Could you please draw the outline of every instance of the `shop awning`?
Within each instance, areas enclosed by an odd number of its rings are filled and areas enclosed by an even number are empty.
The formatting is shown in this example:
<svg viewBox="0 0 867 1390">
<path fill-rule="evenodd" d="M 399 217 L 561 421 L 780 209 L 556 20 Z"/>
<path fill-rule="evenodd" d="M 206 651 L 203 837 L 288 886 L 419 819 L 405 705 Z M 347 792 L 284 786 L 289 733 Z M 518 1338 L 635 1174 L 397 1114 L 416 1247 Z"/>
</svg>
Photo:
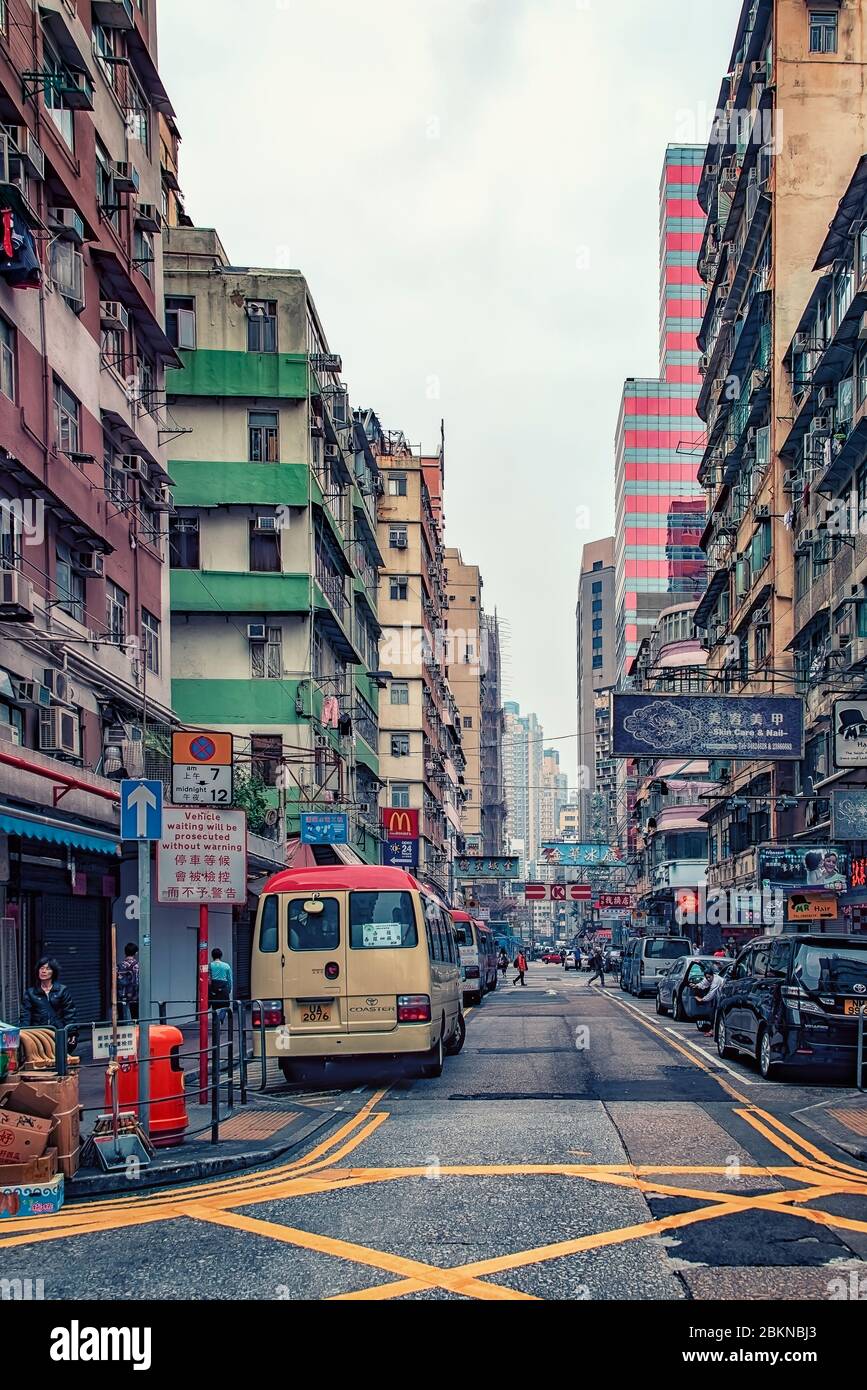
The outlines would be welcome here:
<svg viewBox="0 0 867 1390">
<path fill-rule="evenodd" d="M 116 836 L 93 831 L 85 831 L 74 824 L 22 812 L 0 811 L 0 833 L 52 843 L 85 850 L 91 853 L 113 856 L 119 854 L 120 842 Z"/>
</svg>

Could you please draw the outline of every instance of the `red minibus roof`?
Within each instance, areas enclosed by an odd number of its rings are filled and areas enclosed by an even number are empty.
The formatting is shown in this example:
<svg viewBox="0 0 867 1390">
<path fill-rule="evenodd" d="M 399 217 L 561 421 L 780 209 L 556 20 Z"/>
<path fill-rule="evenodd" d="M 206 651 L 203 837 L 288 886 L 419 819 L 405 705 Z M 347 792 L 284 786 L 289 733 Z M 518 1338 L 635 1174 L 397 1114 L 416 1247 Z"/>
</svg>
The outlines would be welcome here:
<svg viewBox="0 0 867 1390">
<path fill-rule="evenodd" d="M 310 892 L 347 891 L 406 891 L 417 890 L 432 897 L 438 897 L 403 869 L 385 866 L 369 865 L 305 868 L 283 870 L 272 876 L 264 885 L 261 893 L 306 891 Z"/>
</svg>

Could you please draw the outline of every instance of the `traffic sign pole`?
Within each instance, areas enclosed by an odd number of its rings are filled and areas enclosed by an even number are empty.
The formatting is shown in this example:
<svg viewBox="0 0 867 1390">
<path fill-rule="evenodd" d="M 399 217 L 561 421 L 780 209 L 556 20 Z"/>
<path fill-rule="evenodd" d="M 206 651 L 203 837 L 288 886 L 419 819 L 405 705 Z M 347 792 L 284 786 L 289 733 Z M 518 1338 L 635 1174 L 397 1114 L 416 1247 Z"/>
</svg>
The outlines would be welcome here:
<svg viewBox="0 0 867 1390">
<path fill-rule="evenodd" d="M 199 1041 L 200 1053 L 199 1066 L 200 1104 L 204 1105 L 207 1101 L 208 1069 L 208 999 L 209 963 L 208 959 L 209 937 L 209 922 L 208 905 L 202 902 L 199 906 L 197 1005 L 199 1016 Z"/>
<path fill-rule="evenodd" d="M 151 913 L 150 858 L 151 846 L 149 841 L 139 840 L 138 846 L 139 926 L 139 1015 L 145 1021 L 140 1027 L 139 1096 L 139 1108 L 142 1126 L 146 1135 L 150 1133 L 150 1021 L 152 1010 L 151 956 Z"/>
</svg>

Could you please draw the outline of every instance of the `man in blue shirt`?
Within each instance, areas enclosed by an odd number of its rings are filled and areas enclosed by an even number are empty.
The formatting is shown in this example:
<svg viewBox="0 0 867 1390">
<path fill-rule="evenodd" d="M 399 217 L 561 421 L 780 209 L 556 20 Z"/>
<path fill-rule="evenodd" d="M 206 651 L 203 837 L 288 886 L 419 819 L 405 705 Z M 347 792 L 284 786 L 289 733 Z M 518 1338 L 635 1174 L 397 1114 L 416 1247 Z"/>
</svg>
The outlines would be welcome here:
<svg viewBox="0 0 867 1390">
<path fill-rule="evenodd" d="M 231 1003 L 233 984 L 231 967 L 223 960 L 222 951 L 218 948 L 214 948 L 211 953 L 212 957 L 209 967 L 209 1007 L 219 1009 L 220 1024 L 225 1020 L 227 1008 Z"/>
</svg>

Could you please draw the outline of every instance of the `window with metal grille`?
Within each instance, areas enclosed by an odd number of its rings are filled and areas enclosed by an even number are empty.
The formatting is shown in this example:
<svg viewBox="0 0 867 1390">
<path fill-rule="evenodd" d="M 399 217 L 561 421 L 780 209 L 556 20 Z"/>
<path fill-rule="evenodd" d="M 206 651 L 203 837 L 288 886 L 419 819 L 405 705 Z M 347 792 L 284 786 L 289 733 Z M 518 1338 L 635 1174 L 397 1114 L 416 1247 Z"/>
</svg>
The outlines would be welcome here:
<svg viewBox="0 0 867 1390">
<path fill-rule="evenodd" d="M 78 400 L 56 375 L 53 380 L 54 421 L 56 445 L 61 452 L 70 453 L 79 451 L 79 430 L 80 406 Z"/>
<path fill-rule="evenodd" d="M 146 609 L 142 609 L 141 620 L 143 650 L 146 669 L 154 674 L 160 674 L 160 621 Z"/>
<path fill-rule="evenodd" d="M 408 734 L 391 735 L 391 753 L 393 757 L 409 756 L 410 750 L 410 742 Z"/>
<path fill-rule="evenodd" d="M 253 778 L 272 786 L 276 785 L 277 773 L 282 761 L 282 736 L 276 735 L 251 734 L 251 773 Z"/>
<path fill-rule="evenodd" d="M 838 49 L 838 29 L 839 17 L 836 11 L 828 10 L 822 11 L 812 10 L 809 15 L 810 53 L 836 53 Z"/>
<path fill-rule="evenodd" d="M 282 628 L 268 626 L 267 631 L 267 639 L 266 643 L 256 642 L 250 644 L 252 677 L 259 679 L 279 679 L 283 676 Z"/>
<path fill-rule="evenodd" d="M 169 547 L 170 567 L 188 570 L 198 570 L 200 566 L 200 541 L 199 518 L 195 516 L 171 516 L 169 528 Z"/>
<path fill-rule="evenodd" d="M 128 628 L 128 595 L 116 584 L 110 580 L 106 580 L 106 626 L 108 635 L 116 642 L 120 644 L 125 642 Z"/>
<path fill-rule="evenodd" d="M 277 306 L 275 301 L 247 300 L 246 304 L 247 322 L 247 351 L 259 353 L 275 353 L 277 349 Z"/>
<path fill-rule="evenodd" d="M 248 456 L 250 462 L 277 462 L 279 458 L 279 418 L 277 412 L 250 411 L 248 417 L 248 431 L 249 443 Z"/>
</svg>

